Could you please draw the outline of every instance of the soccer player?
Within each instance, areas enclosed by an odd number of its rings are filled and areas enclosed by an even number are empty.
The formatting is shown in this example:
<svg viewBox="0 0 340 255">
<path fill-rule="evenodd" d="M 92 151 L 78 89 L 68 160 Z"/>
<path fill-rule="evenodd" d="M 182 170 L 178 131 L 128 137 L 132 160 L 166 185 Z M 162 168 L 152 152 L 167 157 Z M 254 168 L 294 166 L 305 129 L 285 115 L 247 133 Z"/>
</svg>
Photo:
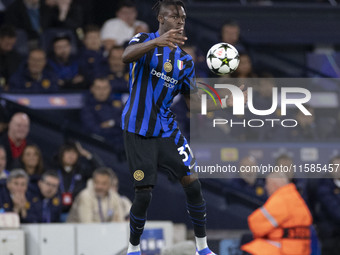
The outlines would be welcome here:
<svg viewBox="0 0 340 255">
<path fill-rule="evenodd" d="M 140 236 L 142 235 L 146 219 L 146 214 L 152 195 L 152 190 L 156 183 L 158 168 L 163 168 L 180 181 L 184 189 L 187 200 L 187 210 L 194 226 L 197 250 L 197 255 L 211 255 L 215 254 L 208 248 L 206 234 L 206 204 L 202 196 L 200 183 L 196 175 L 190 175 L 190 169 L 195 165 L 195 159 L 185 138 L 180 131 L 172 113 L 169 109 L 174 97 L 179 93 L 185 94 L 187 104 L 191 100 L 189 95 L 197 91 L 195 83 L 191 82 L 195 77 L 194 65 L 191 57 L 180 48 L 187 39 L 184 34 L 184 28 L 186 16 L 185 7 L 182 1 L 168 0 L 159 1 L 155 6 L 159 23 L 159 30 L 155 33 L 141 33 L 134 36 L 130 41 L 123 55 L 123 61 L 130 64 L 130 77 L 129 81 L 130 95 L 123 111 L 122 118 L 122 127 L 124 131 L 124 139 L 126 152 L 130 170 L 134 179 L 135 195 L 130 212 L 130 237 L 127 255 L 140 255 Z M 196 94 L 190 102 L 200 107 L 200 99 Z M 232 96 L 223 104 L 232 105 Z M 208 103 L 208 110 L 212 109 Z"/>
</svg>

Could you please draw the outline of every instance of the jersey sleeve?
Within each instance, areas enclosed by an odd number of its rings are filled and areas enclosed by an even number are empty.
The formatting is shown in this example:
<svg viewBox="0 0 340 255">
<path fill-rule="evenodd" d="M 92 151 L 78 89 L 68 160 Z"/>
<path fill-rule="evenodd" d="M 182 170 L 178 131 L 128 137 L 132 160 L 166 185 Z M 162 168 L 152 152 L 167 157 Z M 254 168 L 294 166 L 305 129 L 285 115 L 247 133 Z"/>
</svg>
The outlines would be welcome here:
<svg viewBox="0 0 340 255">
<path fill-rule="evenodd" d="M 189 94 L 196 93 L 197 91 L 196 80 L 194 63 L 192 59 L 191 59 L 185 63 L 185 67 L 182 80 L 182 85 L 180 93 L 183 94 Z"/>
<path fill-rule="evenodd" d="M 145 33 L 139 33 L 137 34 L 130 40 L 128 45 L 133 45 L 139 43 L 143 43 L 149 41 L 150 39 L 149 35 Z"/>
</svg>

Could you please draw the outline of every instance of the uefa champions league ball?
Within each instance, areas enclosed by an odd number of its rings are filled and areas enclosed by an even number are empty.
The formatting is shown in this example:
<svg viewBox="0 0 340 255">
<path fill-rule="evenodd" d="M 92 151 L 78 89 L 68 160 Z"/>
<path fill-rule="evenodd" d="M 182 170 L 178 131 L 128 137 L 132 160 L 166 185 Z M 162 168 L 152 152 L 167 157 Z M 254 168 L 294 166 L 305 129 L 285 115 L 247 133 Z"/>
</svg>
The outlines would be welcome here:
<svg viewBox="0 0 340 255">
<path fill-rule="evenodd" d="M 223 75 L 228 74 L 234 72 L 237 68 L 239 64 L 239 54 L 235 47 L 227 43 L 218 43 L 211 47 L 207 54 L 206 59 L 208 67 L 212 72 L 218 75 Z"/>
</svg>

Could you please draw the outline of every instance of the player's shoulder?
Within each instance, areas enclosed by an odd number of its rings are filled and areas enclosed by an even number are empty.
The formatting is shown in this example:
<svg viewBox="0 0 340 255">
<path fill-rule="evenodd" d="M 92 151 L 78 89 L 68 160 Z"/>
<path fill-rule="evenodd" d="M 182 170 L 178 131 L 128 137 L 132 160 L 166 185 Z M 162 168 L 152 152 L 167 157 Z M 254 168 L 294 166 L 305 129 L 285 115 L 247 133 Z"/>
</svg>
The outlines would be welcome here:
<svg viewBox="0 0 340 255">
<path fill-rule="evenodd" d="M 148 38 L 153 39 L 157 37 L 156 33 L 148 33 L 140 32 L 142 33 L 137 33 L 137 34 L 132 37 L 134 38 Z"/>
<path fill-rule="evenodd" d="M 180 49 L 180 58 L 185 61 L 190 62 L 194 61 L 193 60 L 192 56 L 181 48 Z"/>
<path fill-rule="evenodd" d="M 133 36 L 134 37 L 130 40 L 129 44 L 134 43 L 144 42 L 145 41 L 149 39 L 150 40 L 155 38 L 155 37 L 154 33 L 137 33 L 137 34 Z"/>
</svg>

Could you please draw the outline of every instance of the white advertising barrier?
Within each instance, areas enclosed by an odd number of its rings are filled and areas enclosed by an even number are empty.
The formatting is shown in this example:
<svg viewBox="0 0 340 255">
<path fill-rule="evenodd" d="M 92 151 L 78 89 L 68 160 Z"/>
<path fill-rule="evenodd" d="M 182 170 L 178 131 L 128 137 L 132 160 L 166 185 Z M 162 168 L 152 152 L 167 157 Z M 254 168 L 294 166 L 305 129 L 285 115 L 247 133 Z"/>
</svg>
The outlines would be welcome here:
<svg viewBox="0 0 340 255">
<path fill-rule="evenodd" d="M 25 246 L 24 231 L 20 230 L 0 230 L 0 255 L 25 255 L 25 250 L 24 248 Z"/>
<path fill-rule="evenodd" d="M 91 255 L 95 254 L 102 255 L 114 255 L 123 249 L 128 245 L 128 223 L 105 223 L 103 224 L 81 224 L 75 225 L 76 233 L 76 237 L 77 255 Z"/>
<path fill-rule="evenodd" d="M 61 255 L 59 254 L 68 255 L 76 255 L 75 244 L 76 238 L 75 231 L 75 227 L 70 224 L 23 224 L 22 227 L 26 235 L 26 255 Z"/>
<path fill-rule="evenodd" d="M 129 232 L 129 225 L 126 221 L 125 223 L 81 224 L 24 224 L 21 226 L 25 233 L 26 237 L 26 255 L 112 255 L 116 255 L 128 246 Z M 142 235 L 142 244 L 146 249 L 151 251 L 160 249 L 173 244 L 173 238 L 174 234 L 172 222 L 158 221 L 146 222 L 145 231 L 145 239 Z"/>
</svg>

